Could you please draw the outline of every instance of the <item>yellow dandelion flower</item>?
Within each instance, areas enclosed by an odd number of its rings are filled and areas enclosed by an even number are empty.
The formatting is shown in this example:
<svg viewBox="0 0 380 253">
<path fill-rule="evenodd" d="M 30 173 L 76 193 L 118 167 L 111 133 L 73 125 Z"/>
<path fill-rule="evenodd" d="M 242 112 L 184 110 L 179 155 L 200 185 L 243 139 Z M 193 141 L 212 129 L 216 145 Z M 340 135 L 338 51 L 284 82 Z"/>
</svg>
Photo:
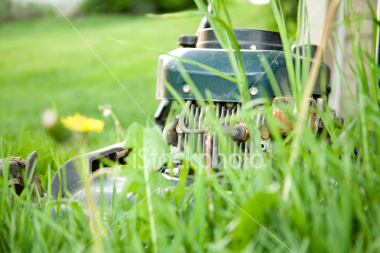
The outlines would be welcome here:
<svg viewBox="0 0 380 253">
<path fill-rule="evenodd" d="M 77 113 L 73 116 L 68 116 L 65 118 L 61 118 L 60 120 L 64 127 L 71 130 L 82 132 L 94 131 L 97 132 L 102 132 L 104 128 L 104 121 L 83 116 L 78 113 Z"/>
</svg>

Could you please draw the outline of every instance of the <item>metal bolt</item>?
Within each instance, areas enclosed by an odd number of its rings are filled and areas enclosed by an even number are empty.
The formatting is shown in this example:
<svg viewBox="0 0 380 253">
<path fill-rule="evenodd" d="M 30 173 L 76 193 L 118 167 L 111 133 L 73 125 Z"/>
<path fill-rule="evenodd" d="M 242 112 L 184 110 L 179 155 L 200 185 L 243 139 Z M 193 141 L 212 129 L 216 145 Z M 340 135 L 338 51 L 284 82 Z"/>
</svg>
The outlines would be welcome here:
<svg viewBox="0 0 380 253">
<path fill-rule="evenodd" d="M 246 126 L 244 125 L 236 125 L 233 129 L 231 133 L 230 134 L 231 138 L 236 141 L 241 141 L 246 139 L 248 135 L 248 130 Z"/>
<path fill-rule="evenodd" d="M 183 85 L 183 92 L 186 93 L 190 93 L 191 90 L 189 85 Z"/>
<path fill-rule="evenodd" d="M 250 92 L 250 93 L 252 96 L 256 96 L 258 93 L 258 89 L 255 87 L 251 87 Z"/>
</svg>

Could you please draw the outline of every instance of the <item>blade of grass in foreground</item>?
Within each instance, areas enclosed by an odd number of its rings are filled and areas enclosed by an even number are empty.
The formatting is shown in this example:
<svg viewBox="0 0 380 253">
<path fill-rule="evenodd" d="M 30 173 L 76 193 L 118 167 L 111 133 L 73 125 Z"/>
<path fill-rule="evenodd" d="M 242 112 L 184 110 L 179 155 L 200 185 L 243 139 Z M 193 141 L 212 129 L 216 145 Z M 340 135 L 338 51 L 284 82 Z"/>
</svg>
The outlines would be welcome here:
<svg viewBox="0 0 380 253">
<path fill-rule="evenodd" d="M 321 45 L 318 47 L 314 57 L 314 63 L 312 64 L 307 84 L 303 93 L 302 98 L 300 102 L 299 118 L 295 127 L 296 137 L 293 141 L 292 148 L 294 151 L 289 161 L 289 167 L 292 167 L 298 158 L 298 152 L 301 138 L 304 125 L 309 108 L 309 99 L 311 95 L 315 85 L 318 75 L 322 58 L 323 51 L 327 43 L 327 40 L 330 29 L 330 25 L 334 19 L 337 10 L 341 0 L 336 0 L 330 4 L 326 18 L 322 39 Z M 289 72 L 289 66 L 288 69 Z"/>
</svg>

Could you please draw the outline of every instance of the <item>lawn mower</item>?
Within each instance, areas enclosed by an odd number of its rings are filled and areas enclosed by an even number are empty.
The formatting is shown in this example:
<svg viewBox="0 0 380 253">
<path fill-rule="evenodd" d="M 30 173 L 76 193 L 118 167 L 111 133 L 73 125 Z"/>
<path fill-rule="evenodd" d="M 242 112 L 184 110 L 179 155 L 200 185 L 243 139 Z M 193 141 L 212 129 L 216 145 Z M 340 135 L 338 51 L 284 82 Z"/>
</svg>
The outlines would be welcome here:
<svg viewBox="0 0 380 253">
<path fill-rule="evenodd" d="M 232 81 L 235 75 L 229 60 L 227 50 L 223 49 L 214 30 L 204 17 L 196 35 L 180 35 L 178 45 L 182 47 L 159 57 L 156 96 L 161 102 L 155 114 L 155 127 L 160 129 L 173 157 L 190 149 L 194 154 L 204 154 L 208 156 L 207 161 L 209 169 L 218 172 L 223 170 L 221 144 L 223 142 L 231 154 L 236 154 L 238 167 L 244 167 L 244 164 L 257 154 L 254 136 L 250 127 L 239 115 L 242 108 L 242 101 L 245 96 L 249 97 L 251 108 L 257 112 L 254 118 L 260 139 L 262 151 L 266 152 L 270 150 L 271 133 L 268 129 L 268 123 L 260 111 L 270 107 L 274 116 L 290 131 L 293 127 L 283 107 L 293 108 L 293 96 L 280 32 L 250 29 L 233 29 L 239 47 L 244 70 L 247 81 L 246 94 L 241 94 L 237 83 Z M 80 172 L 84 170 L 87 177 L 92 177 L 106 166 L 103 162 L 105 158 L 122 166 L 126 163 L 125 159 L 131 152 L 132 148 L 125 141 L 71 159 L 61 166 L 54 176 L 51 183 L 52 194 L 53 198 L 64 198 L 72 195 L 78 202 L 85 198 Z M 323 111 L 324 99 L 330 91 L 330 71 L 328 66 L 322 61 L 317 81 L 310 100 L 309 125 L 315 134 L 323 128 L 321 118 L 315 110 Z M 11 179 L 9 185 L 14 185 L 19 194 L 26 185 L 23 181 L 21 171 L 25 169 L 27 175 L 33 178 L 30 184 L 37 186 L 39 196 L 43 196 L 38 178 L 34 175 L 37 153 L 33 152 L 26 162 L 15 159 L 9 159 Z M 93 180 L 91 186 L 93 194 L 99 193 L 99 187 L 110 202 L 113 194 L 121 194 L 125 179 L 121 176 L 112 179 L 107 177 L 101 185 L 99 180 Z M 173 160 L 171 167 L 164 163 L 157 171 L 166 179 L 174 184 L 179 181 L 184 159 L 179 156 Z M 303 57 L 307 45 L 292 46 L 292 62 L 296 65 L 298 50 L 301 66 L 307 62 L 307 57 Z M 210 112 L 219 122 L 219 130 L 223 132 L 223 137 L 207 128 L 205 119 Z M 179 99 L 183 101 L 181 112 L 173 111 L 173 106 Z M 308 45 L 311 53 L 311 63 L 317 47 Z M 283 136 L 287 134 L 287 129 L 278 129 Z M 268 71 L 268 67 L 264 67 L 263 61 L 268 62 L 271 75 Z M 273 79 L 277 82 L 278 87 L 274 87 Z M 187 183 L 191 183 L 191 172 Z M 207 107 L 201 106 L 208 102 Z M 223 73 L 223 77 L 216 72 Z"/>
</svg>

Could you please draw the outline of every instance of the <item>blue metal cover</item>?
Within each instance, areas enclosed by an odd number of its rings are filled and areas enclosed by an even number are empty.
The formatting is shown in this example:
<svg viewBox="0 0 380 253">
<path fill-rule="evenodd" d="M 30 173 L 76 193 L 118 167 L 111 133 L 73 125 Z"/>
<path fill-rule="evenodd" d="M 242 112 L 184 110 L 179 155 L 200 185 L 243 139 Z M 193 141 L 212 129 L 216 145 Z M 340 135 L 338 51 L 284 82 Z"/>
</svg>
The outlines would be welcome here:
<svg viewBox="0 0 380 253">
<path fill-rule="evenodd" d="M 178 57 L 191 60 L 208 66 L 229 76 L 235 77 L 226 51 L 221 49 L 178 48 L 167 55 L 163 55 L 159 56 L 157 87 L 156 99 L 175 99 L 173 95 L 167 90 L 164 83 L 171 85 L 178 94 L 185 100 L 195 100 L 193 92 L 185 93 L 182 87 L 186 84 L 177 65 L 179 61 Z M 251 96 L 251 99 L 268 99 L 272 100 L 275 96 L 271 83 L 261 61 L 266 59 L 280 88 L 281 94 L 276 94 L 276 96 L 292 96 L 292 93 L 285 60 L 285 55 L 283 51 L 267 50 L 241 50 L 241 53 L 248 84 L 248 89 L 254 86 L 259 90 L 258 95 L 243 94 L 246 96 Z M 204 100 L 206 100 L 206 89 L 210 92 L 213 101 L 236 102 L 241 102 L 242 97 L 239 91 L 237 84 L 216 74 L 192 64 L 181 62 L 185 70 L 192 80 L 201 94 Z M 313 94 L 315 96 L 321 96 L 325 89 L 322 89 L 321 80 L 326 80 L 325 86 L 328 90 L 330 86 L 329 81 L 330 72 L 326 65 L 322 63 L 321 70 Z M 294 65 L 296 60 L 296 55 L 292 55 Z M 301 57 L 300 61 L 302 67 L 302 62 L 306 60 Z M 326 78 L 320 78 L 322 72 Z"/>
</svg>

